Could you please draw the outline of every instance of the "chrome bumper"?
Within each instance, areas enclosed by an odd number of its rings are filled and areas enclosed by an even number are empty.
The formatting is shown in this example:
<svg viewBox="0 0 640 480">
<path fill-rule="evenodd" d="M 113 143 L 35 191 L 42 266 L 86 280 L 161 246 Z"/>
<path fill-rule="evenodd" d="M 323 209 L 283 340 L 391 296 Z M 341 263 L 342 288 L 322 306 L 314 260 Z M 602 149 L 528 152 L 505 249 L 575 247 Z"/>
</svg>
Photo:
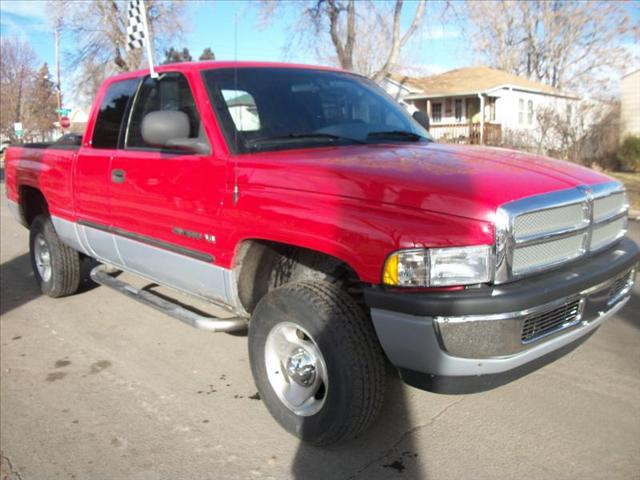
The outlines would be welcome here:
<svg viewBox="0 0 640 480">
<path fill-rule="evenodd" d="M 595 330 L 606 320 L 617 313 L 629 300 L 628 296 L 618 302 L 615 306 L 592 321 L 562 334 L 552 339 L 540 343 L 524 351 L 510 356 L 478 359 L 474 358 L 465 358 L 452 356 L 441 349 L 436 335 L 427 329 L 422 331 L 416 329 L 411 344 L 417 341 L 421 343 L 419 351 L 405 344 L 406 349 L 389 348 L 383 344 L 384 349 L 392 363 L 398 368 L 427 374 L 431 376 L 454 377 L 487 376 L 511 371 L 541 358 L 577 341 Z M 416 327 L 415 317 L 405 314 L 400 314 L 383 311 L 376 311 L 371 313 L 377 331 L 380 332 L 381 326 L 388 323 L 390 313 L 395 316 L 394 321 L 401 321 Z M 424 319 L 420 317 L 420 322 L 424 324 Z M 389 339 L 389 335 L 384 336 Z"/>
<path fill-rule="evenodd" d="M 488 376 L 505 373 L 526 365 L 578 341 L 598 328 L 604 321 L 618 312 L 629 301 L 637 267 L 633 266 L 609 280 L 588 288 L 566 298 L 518 312 L 489 315 L 470 315 L 459 317 L 445 316 L 423 316 L 376 308 L 371 308 L 371 316 L 381 344 L 391 363 L 402 371 L 406 370 L 434 377 L 459 377 Z M 579 313 L 573 321 L 561 324 L 559 328 L 546 332 L 528 343 L 522 340 L 523 324 L 528 317 L 576 298 L 579 304 Z M 621 286 L 619 281 L 628 277 L 628 282 Z"/>
<path fill-rule="evenodd" d="M 633 268 L 624 273 L 575 295 L 522 311 L 491 315 L 444 316 L 434 317 L 433 322 L 440 345 L 444 351 L 453 356 L 467 358 L 487 358 L 509 356 L 532 348 L 541 343 L 564 334 L 570 330 L 579 329 L 599 320 L 627 299 L 634 285 L 637 270 Z"/>
</svg>

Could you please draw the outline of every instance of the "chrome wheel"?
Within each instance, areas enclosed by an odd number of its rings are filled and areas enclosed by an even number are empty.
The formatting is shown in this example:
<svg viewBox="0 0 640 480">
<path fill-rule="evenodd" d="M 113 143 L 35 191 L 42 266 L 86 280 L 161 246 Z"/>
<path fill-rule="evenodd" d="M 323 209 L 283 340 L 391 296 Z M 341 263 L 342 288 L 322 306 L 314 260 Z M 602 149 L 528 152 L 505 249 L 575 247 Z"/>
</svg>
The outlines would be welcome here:
<svg viewBox="0 0 640 480">
<path fill-rule="evenodd" d="M 34 245 L 34 257 L 37 270 L 43 282 L 48 282 L 51 278 L 52 273 L 51 260 L 51 252 L 43 234 L 39 233 L 35 236 Z"/>
<path fill-rule="evenodd" d="M 268 334 L 265 346 L 265 361 L 268 378 L 271 386 L 282 403 L 294 413 L 301 416 L 311 416 L 318 412 L 324 404 L 328 389 L 328 378 L 326 366 L 321 352 L 316 343 L 306 330 L 291 322 L 283 322 L 276 325 Z"/>
</svg>

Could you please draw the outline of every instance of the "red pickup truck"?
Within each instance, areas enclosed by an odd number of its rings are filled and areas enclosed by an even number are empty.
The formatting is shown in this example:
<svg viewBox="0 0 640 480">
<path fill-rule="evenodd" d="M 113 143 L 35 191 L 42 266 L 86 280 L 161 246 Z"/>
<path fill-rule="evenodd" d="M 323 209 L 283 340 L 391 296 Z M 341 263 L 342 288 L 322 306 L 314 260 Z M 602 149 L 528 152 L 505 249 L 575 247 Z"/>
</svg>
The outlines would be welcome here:
<svg viewBox="0 0 640 480">
<path fill-rule="evenodd" d="M 36 278 L 45 294 L 58 297 L 75 293 L 80 283 L 80 261 L 87 256 L 99 260 L 91 278 L 198 327 L 218 332 L 248 328 L 249 357 L 257 389 L 270 412 L 286 430 L 313 444 L 328 444 L 359 434 L 374 421 L 383 401 L 386 361 L 393 365 L 406 383 L 433 392 L 460 393 L 486 390 L 525 375 L 576 347 L 625 304 L 631 293 L 639 257 L 638 247 L 626 237 L 628 200 L 622 186 L 605 175 L 576 165 L 503 149 L 435 144 L 426 130 L 370 80 L 354 74 L 320 67 L 268 63 L 201 62 L 162 66 L 156 79 L 141 71 L 109 78 L 100 89 L 83 138 L 61 144 L 10 147 L 5 158 L 8 202 L 16 218 L 30 229 L 30 251 Z M 125 271 L 225 307 L 231 318 L 210 318 L 118 280 L 116 271 Z"/>
</svg>

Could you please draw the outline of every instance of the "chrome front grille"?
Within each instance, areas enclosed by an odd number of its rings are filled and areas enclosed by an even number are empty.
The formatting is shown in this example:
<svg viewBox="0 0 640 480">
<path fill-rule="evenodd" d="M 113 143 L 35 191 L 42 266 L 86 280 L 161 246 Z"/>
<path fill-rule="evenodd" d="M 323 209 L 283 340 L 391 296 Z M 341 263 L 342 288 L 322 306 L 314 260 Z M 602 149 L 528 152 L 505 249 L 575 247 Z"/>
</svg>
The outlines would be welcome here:
<svg viewBox="0 0 640 480">
<path fill-rule="evenodd" d="M 543 235 L 559 231 L 570 230 L 574 230 L 587 225 L 589 220 L 581 204 L 574 204 L 563 207 L 553 208 L 521 215 L 515 218 L 514 231 L 517 240 L 521 240 L 530 237 Z"/>
<path fill-rule="evenodd" d="M 516 275 L 524 274 L 538 268 L 542 260 L 544 265 L 551 266 L 579 257 L 584 253 L 584 247 L 586 239 L 586 232 L 581 234 L 565 237 L 535 244 L 527 245 L 514 249 L 513 258 L 513 273 Z"/>
<path fill-rule="evenodd" d="M 613 182 L 589 187 L 580 187 L 527 198 L 509 203 L 498 209 L 496 223 L 496 243 L 497 257 L 495 283 L 504 283 L 525 275 L 549 269 L 591 253 L 604 249 L 626 234 L 628 202 L 621 183 Z"/>
<path fill-rule="evenodd" d="M 599 222 L 616 215 L 617 213 L 626 208 L 626 197 L 624 192 L 620 191 L 621 192 L 614 193 L 608 196 L 600 198 L 596 198 L 594 201 L 593 218 L 595 222 Z"/>
<path fill-rule="evenodd" d="M 626 232 L 627 222 L 627 215 L 623 217 L 616 218 L 611 221 L 602 224 L 594 226 L 591 237 L 590 250 L 595 251 L 600 250 L 622 236 Z"/>
<path fill-rule="evenodd" d="M 581 299 L 576 299 L 562 305 L 543 312 L 528 316 L 524 321 L 521 334 L 521 339 L 522 343 L 528 343 L 550 334 L 577 324 L 581 320 L 582 304 Z"/>
</svg>

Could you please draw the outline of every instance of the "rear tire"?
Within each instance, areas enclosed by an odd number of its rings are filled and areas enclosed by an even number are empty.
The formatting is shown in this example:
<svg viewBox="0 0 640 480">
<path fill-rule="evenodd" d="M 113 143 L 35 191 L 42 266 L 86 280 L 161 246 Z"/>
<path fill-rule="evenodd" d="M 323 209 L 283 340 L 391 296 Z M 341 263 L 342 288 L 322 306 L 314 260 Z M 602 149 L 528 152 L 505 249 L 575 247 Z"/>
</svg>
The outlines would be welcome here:
<svg viewBox="0 0 640 480">
<path fill-rule="evenodd" d="M 66 296 L 77 292 L 81 283 L 80 264 L 80 254 L 61 242 L 56 232 L 50 217 L 43 215 L 39 215 L 33 221 L 30 228 L 30 258 L 36 280 L 43 294 L 55 298 Z"/>
<path fill-rule="evenodd" d="M 371 323 L 363 311 L 346 292 L 328 282 L 300 282 L 287 284 L 270 292 L 261 299 L 254 312 L 249 327 L 249 353 L 252 371 L 258 390 L 270 413 L 283 428 L 303 440 L 316 445 L 328 445 L 356 436 L 366 430 L 378 416 L 383 401 L 385 375 L 384 358 Z"/>
</svg>

